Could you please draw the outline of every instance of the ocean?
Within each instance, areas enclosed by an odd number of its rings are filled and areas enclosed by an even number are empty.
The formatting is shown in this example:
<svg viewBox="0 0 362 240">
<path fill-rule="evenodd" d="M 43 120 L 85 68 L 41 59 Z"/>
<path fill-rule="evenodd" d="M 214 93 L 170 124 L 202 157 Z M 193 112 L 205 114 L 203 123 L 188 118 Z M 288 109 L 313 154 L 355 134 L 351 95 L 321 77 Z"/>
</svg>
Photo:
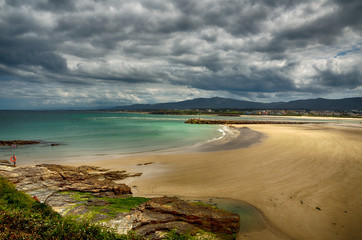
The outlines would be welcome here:
<svg viewBox="0 0 362 240">
<path fill-rule="evenodd" d="M 192 146 L 223 137 L 222 127 L 209 125 L 192 125 L 183 123 L 192 116 L 158 115 L 95 111 L 0 111 L 0 140 L 38 140 L 42 143 L 32 145 L 0 146 L 0 159 L 9 159 L 14 153 L 17 158 L 17 164 L 62 163 L 77 161 L 86 161 L 96 158 L 97 160 L 122 156 L 133 154 L 160 151 L 169 151 Z M 54 143 L 58 146 L 50 146 Z"/>
<path fill-rule="evenodd" d="M 158 115 L 135 113 L 107 112 L 103 111 L 0 111 L 0 140 L 38 140 L 42 143 L 32 145 L 0 146 L 0 159 L 9 159 L 14 153 L 17 158 L 17 164 L 61 163 L 100 160 L 141 153 L 161 152 L 179 150 L 198 145 L 222 138 L 228 131 L 223 126 L 209 125 L 197 125 L 183 124 L 188 118 L 199 117 L 215 119 L 254 120 L 308 121 L 337 123 L 348 122 L 356 122 L 355 119 L 315 118 L 308 118 L 253 116 L 230 117 L 173 115 Z"/>
</svg>

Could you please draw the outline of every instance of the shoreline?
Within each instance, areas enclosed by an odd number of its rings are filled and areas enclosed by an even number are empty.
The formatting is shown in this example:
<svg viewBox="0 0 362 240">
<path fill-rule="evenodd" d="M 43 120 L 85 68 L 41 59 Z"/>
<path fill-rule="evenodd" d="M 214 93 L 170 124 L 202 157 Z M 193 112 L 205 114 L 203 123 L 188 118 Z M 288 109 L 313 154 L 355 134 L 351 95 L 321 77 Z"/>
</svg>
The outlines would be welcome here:
<svg viewBox="0 0 362 240">
<path fill-rule="evenodd" d="M 260 143 L 266 136 L 262 133 L 251 129 L 247 127 L 237 127 L 230 125 L 224 125 L 225 129 L 222 131 L 226 132 L 222 138 L 215 140 L 216 141 L 211 140 L 205 143 L 195 147 L 191 147 L 190 150 L 192 153 L 193 149 L 197 152 L 209 152 L 220 151 L 233 150 L 237 149 L 246 148 L 254 144 Z"/>
<path fill-rule="evenodd" d="M 67 164 L 75 165 L 84 163 L 85 164 L 92 162 L 96 162 L 111 161 L 119 159 L 124 159 L 138 157 L 160 155 L 168 155 L 190 153 L 200 153 L 220 151 L 231 150 L 243 148 L 246 148 L 254 144 L 260 143 L 266 136 L 259 132 L 253 130 L 247 127 L 247 126 L 240 128 L 240 126 L 236 127 L 231 125 L 220 125 L 224 129 L 218 130 L 224 134 L 220 137 L 211 139 L 202 142 L 187 146 L 176 147 L 161 149 L 154 150 L 150 151 L 130 153 L 124 154 L 116 154 L 92 156 L 87 157 L 87 160 L 82 161 L 76 160 L 80 157 L 72 157 L 72 161 L 67 162 Z"/>
<path fill-rule="evenodd" d="M 275 228 L 268 228 L 261 231 L 238 235 L 240 239 L 352 239 L 362 234 L 358 224 L 362 219 L 362 209 L 358 196 L 362 196 L 360 172 L 362 164 L 360 144 L 362 140 L 362 129 L 358 127 L 345 127 L 334 124 L 311 124 L 307 125 L 247 125 L 249 129 L 265 134 L 261 141 L 244 148 L 229 150 L 219 150 L 211 152 L 178 152 L 163 154 L 142 155 L 125 157 L 116 159 L 90 162 L 90 164 L 113 169 L 124 169 L 131 172 L 143 172 L 143 176 L 133 179 L 129 183 L 136 196 L 181 196 L 197 198 L 223 198 L 239 200 L 249 203 L 262 211 L 265 217 Z M 83 161 L 79 164 L 89 164 Z"/>
</svg>

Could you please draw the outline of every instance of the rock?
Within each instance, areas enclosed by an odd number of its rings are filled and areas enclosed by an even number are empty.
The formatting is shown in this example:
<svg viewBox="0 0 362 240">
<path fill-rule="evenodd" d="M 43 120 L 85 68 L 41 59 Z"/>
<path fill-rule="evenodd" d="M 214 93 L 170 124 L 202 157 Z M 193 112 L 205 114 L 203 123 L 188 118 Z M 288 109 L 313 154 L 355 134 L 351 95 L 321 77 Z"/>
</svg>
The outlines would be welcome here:
<svg viewBox="0 0 362 240">
<path fill-rule="evenodd" d="M 115 195 L 119 195 L 132 194 L 131 189 L 130 187 L 125 184 L 120 184 L 113 186 L 113 189 L 112 189 L 115 194 Z"/>
<path fill-rule="evenodd" d="M 41 141 L 27 140 L 8 140 L 6 141 L 0 141 L 0 147 L 1 145 L 6 146 L 18 145 L 35 144 L 39 144 L 40 142 Z"/>
<path fill-rule="evenodd" d="M 126 173 L 125 171 L 109 171 L 109 170 L 96 167 L 86 166 L 77 167 L 53 164 L 42 164 L 34 166 L 20 167 L 15 168 L 3 161 L 4 165 L 0 165 L 0 175 L 4 177 L 16 185 L 17 189 L 32 194 L 37 195 L 41 201 L 46 201 L 47 198 L 55 192 L 62 191 L 74 191 L 89 192 L 99 196 L 107 196 L 111 197 L 120 195 L 131 194 L 131 188 L 124 184 L 117 184 L 112 180 L 119 180 L 134 175 Z"/>
<path fill-rule="evenodd" d="M 79 205 L 81 206 L 77 206 L 71 209 L 67 212 L 67 214 L 72 215 L 80 215 L 85 214 L 89 212 L 89 208 L 88 207 L 84 205 Z"/>
<path fill-rule="evenodd" d="M 118 214 L 115 218 L 107 221 L 106 225 L 115 229 L 119 233 L 126 233 L 131 230 L 136 232 L 137 234 L 150 239 L 162 239 L 162 236 L 167 232 L 176 229 L 181 233 L 188 233 L 194 235 L 202 230 L 201 232 L 212 232 L 221 238 L 219 239 L 234 239 L 235 235 L 238 231 L 240 222 L 239 215 L 222 210 L 216 209 L 212 207 L 196 205 L 174 197 L 163 197 L 161 198 L 154 198 L 144 203 L 129 213 Z"/>
<path fill-rule="evenodd" d="M 164 197 L 160 198 L 154 198 L 138 207 L 136 211 L 140 212 L 134 231 L 143 235 L 146 231 L 146 236 L 151 232 L 166 229 L 171 230 L 178 226 L 170 223 L 178 223 L 183 222 L 182 227 L 186 232 L 192 230 L 196 227 L 204 230 L 210 232 L 221 234 L 231 235 L 238 232 L 240 219 L 238 214 L 236 214 L 222 210 L 206 206 L 195 205 L 174 197 Z M 146 223 L 154 223 L 152 224 L 148 224 L 147 228 L 144 227 Z"/>
<path fill-rule="evenodd" d="M 97 222 L 105 220 L 110 218 L 110 216 L 108 215 L 100 214 L 96 214 L 93 219 L 93 221 Z"/>
<path fill-rule="evenodd" d="M 54 210 L 63 215 L 81 215 L 90 213 L 93 217 L 91 221 L 99 221 L 104 225 L 113 228 L 119 233 L 126 233 L 131 230 L 150 239 L 161 239 L 165 233 L 176 228 L 183 233 L 199 234 L 200 229 L 206 232 L 211 232 L 223 239 L 233 239 L 239 228 L 239 215 L 212 207 L 193 204 L 174 197 L 168 197 L 154 198 L 146 202 L 126 213 L 110 214 L 111 204 L 108 198 L 114 198 L 131 194 L 131 188 L 124 184 L 118 184 L 113 180 L 133 176 L 123 171 L 111 171 L 101 168 L 86 166 L 76 167 L 51 164 L 43 164 L 34 166 L 20 167 L 15 168 L 4 162 L 4 166 L 0 164 L 0 174 L 16 185 L 17 189 L 29 193 L 32 197 L 36 196 L 40 201 L 52 206 Z M 76 191 L 70 193 L 64 191 Z M 91 212 L 98 208 L 97 212 Z"/>
<path fill-rule="evenodd" d="M 140 166 L 145 165 L 143 166 L 149 165 L 155 163 L 153 162 L 148 162 L 144 163 L 140 163 L 136 165 L 138 166 Z"/>
<path fill-rule="evenodd" d="M 166 231 L 170 231 L 176 229 L 177 229 L 177 232 L 182 233 L 188 233 L 192 235 L 195 235 L 197 231 L 197 228 L 191 224 L 190 224 L 186 222 L 179 221 L 175 221 L 173 222 L 169 222 L 143 225 L 144 226 L 139 227 L 136 231 L 137 234 L 143 236 L 147 236 L 147 238 L 152 239 L 162 239 L 166 229 Z"/>
<path fill-rule="evenodd" d="M 191 118 L 184 122 L 184 123 L 189 124 L 214 124 L 218 125 L 237 124 L 244 124 L 242 125 L 249 124 L 325 124 L 322 122 L 314 122 L 294 121 L 264 121 L 244 120 L 219 120 L 211 119 L 195 118 Z"/>
<path fill-rule="evenodd" d="M 83 166 L 78 167 L 78 170 L 81 172 L 86 173 L 99 172 L 97 173 L 107 172 L 110 170 L 108 169 L 104 169 L 99 167 L 93 166 L 81 165 Z"/>
<path fill-rule="evenodd" d="M 11 162 L 7 160 L 0 160 L 0 165 L 8 166 L 12 166 Z"/>
<path fill-rule="evenodd" d="M 108 202 L 104 200 L 98 199 L 91 198 L 93 199 L 89 199 L 86 204 L 86 205 L 91 206 L 104 206 L 109 205 L 109 202 Z"/>
<path fill-rule="evenodd" d="M 48 196 L 45 202 L 49 205 L 57 212 L 62 215 L 65 215 L 69 209 L 71 209 L 81 202 L 78 202 L 72 197 L 66 194 L 56 192 Z"/>
</svg>

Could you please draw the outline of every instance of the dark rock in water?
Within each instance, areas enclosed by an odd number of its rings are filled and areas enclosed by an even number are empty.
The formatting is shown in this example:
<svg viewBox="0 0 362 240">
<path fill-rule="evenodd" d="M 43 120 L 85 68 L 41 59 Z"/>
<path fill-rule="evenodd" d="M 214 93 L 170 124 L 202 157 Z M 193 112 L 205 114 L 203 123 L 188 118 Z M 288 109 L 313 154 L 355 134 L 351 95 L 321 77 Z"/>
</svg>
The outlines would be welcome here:
<svg viewBox="0 0 362 240">
<path fill-rule="evenodd" d="M 4 141 L 0 141 L 0 147 L 1 145 L 6 146 L 18 145 L 35 144 L 39 144 L 40 142 L 41 141 L 29 140 L 6 140 Z"/>
<path fill-rule="evenodd" d="M 194 232 L 199 229 L 221 235 L 223 235 L 223 239 L 232 238 L 233 234 L 238 232 L 240 219 L 238 214 L 236 214 L 207 206 L 202 206 L 193 204 L 174 197 L 163 197 L 159 198 L 154 198 L 138 207 L 135 211 L 139 217 L 138 218 L 133 229 L 140 235 L 147 236 L 157 231 L 171 230 L 176 228 L 182 232 Z"/>
</svg>

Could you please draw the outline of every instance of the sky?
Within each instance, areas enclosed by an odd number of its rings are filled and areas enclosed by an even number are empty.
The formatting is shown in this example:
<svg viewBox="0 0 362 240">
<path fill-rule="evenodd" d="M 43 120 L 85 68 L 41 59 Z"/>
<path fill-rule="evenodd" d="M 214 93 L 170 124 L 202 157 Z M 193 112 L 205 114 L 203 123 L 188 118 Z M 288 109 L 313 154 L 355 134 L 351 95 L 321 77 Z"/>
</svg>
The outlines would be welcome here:
<svg viewBox="0 0 362 240">
<path fill-rule="evenodd" d="M 98 108 L 143 103 L 171 102 L 197 98 L 220 97 L 262 102 L 286 101 L 319 97 L 333 99 L 362 96 L 362 0 L 356 0 L 274 0 L 134 0 L 130 1 L 114 0 L 0 0 L 0 109 L 73 109 Z"/>
</svg>

